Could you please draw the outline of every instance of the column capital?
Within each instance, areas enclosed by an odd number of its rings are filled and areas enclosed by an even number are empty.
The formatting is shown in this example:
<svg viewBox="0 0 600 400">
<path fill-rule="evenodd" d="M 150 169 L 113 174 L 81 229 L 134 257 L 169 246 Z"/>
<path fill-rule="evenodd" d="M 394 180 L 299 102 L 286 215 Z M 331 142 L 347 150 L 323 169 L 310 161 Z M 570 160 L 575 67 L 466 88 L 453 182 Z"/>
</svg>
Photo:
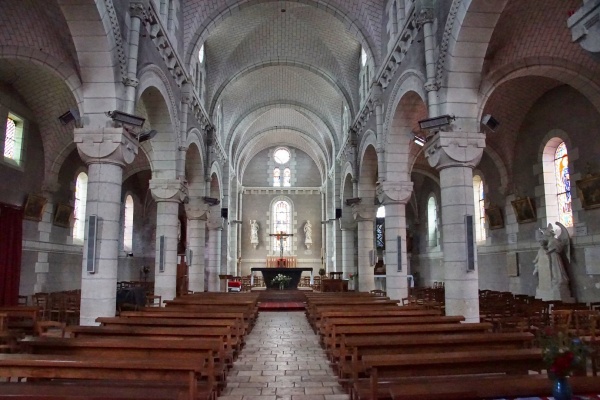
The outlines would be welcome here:
<svg viewBox="0 0 600 400">
<path fill-rule="evenodd" d="M 370 202 L 373 204 L 352 204 L 352 211 L 354 219 L 358 222 L 365 221 L 370 221 L 374 220 L 375 216 L 375 207 L 372 201 Z"/>
<path fill-rule="evenodd" d="M 130 2 L 129 9 L 131 18 L 145 19 L 146 17 L 146 10 L 148 6 L 147 1 L 141 0 L 131 0 Z"/>
<path fill-rule="evenodd" d="M 425 149 L 425 154 L 430 166 L 440 170 L 451 167 L 466 167 L 473 168 L 480 162 L 485 146 L 485 134 L 474 132 L 475 133 L 457 132 L 438 132 L 427 145 Z"/>
<path fill-rule="evenodd" d="M 182 181 L 178 179 L 157 179 L 155 178 L 150 180 L 149 185 L 154 200 L 158 202 L 170 201 L 175 202 L 185 202 L 188 195 L 188 189 Z"/>
<path fill-rule="evenodd" d="M 122 167 L 133 162 L 135 157 L 138 152 L 139 144 L 124 128 L 84 128 L 74 128 L 74 142 L 76 143 L 79 154 L 86 164 L 101 163 L 106 163 L 118 165 Z"/>
<path fill-rule="evenodd" d="M 380 204 L 384 205 L 391 204 L 406 204 L 410 199 L 413 189 L 413 182 L 393 182 L 385 181 L 378 184 L 376 188 L 376 194 Z"/>
<path fill-rule="evenodd" d="M 189 203 L 185 205 L 185 209 L 187 216 L 188 220 L 207 220 L 209 213 L 209 205 L 203 202 L 201 198 L 194 198 L 190 199 Z"/>
</svg>

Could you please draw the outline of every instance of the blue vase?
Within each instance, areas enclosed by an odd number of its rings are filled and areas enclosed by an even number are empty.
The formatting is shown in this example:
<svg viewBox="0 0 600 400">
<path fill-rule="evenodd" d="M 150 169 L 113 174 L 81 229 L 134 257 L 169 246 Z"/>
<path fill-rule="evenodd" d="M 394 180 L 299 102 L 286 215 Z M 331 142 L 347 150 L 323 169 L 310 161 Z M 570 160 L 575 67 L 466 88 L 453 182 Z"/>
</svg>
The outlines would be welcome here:
<svg viewBox="0 0 600 400">
<path fill-rule="evenodd" d="M 552 394 L 555 400 L 572 400 L 572 389 L 568 377 L 556 377 L 553 381 Z"/>
</svg>

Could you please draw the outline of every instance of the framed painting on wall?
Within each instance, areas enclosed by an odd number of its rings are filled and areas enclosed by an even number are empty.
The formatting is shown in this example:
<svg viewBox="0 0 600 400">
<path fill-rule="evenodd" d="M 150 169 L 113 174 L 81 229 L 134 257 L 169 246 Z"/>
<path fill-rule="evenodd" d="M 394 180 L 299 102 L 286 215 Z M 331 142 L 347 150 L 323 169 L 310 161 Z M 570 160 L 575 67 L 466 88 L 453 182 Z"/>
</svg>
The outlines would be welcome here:
<svg viewBox="0 0 600 400">
<path fill-rule="evenodd" d="M 24 218 L 30 220 L 41 221 L 44 211 L 45 206 L 47 201 L 45 197 L 29 194 L 26 201 L 24 209 Z"/>
<path fill-rule="evenodd" d="M 518 223 L 535 222 L 537 219 L 536 212 L 530 197 L 526 197 L 511 201 L 511 203 Z"/>
<path fill-rule="evenodd" d="M 62 204 L 58 204 L 56 210 L 53 221 L 54 225 L 61 226 L 61 227 L 70 228 L 71 216 L 73 213 L 73 209 L 70 205 Z"/>
<path fill-rule="evenodd" d="M 576 181 L 577 189 L 579 198 L 584 209 L 592 209 L 600 207 L 600 175 L 596 176 L 592 176 Z"/>
<path fill-rule="evenodd" d="M 488 221 L 488 226 L 490 230 L 499 229 L 503 228 L 504 226 L 502 211 L 500 207 L 490 207 L 485 209 L 485 215 Z"/>
</svg>

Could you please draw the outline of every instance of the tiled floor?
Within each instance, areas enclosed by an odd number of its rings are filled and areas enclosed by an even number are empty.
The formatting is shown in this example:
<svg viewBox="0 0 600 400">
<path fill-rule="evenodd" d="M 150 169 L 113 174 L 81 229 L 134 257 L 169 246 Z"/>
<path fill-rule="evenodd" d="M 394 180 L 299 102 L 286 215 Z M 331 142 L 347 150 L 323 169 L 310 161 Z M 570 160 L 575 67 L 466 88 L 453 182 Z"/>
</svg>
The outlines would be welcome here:
<svg viewBox="0 0 600 400">
<path fill-rule="evenodd" d="M 246 340 L 246 345 L 228 376 L 227 387 L 219 398 L 221 400 L 347 400 L 350 398 L 337 383 L 336 376 L 330 367 L 316 336 L 308 324 L 304 312 L 261 312 L 254 328 Z"/>
</svg>

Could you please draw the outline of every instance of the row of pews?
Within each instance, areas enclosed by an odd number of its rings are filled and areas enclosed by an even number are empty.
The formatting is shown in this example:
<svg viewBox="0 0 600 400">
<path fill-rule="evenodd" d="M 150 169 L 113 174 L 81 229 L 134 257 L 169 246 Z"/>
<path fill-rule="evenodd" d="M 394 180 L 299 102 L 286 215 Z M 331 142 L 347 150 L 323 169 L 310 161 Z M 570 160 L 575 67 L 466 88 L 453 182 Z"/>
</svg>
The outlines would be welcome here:
<svg viewBox="0 0 600 400">
<path fill-rule="evenodd" d="M 431 399 L 472 399 L 535 396 L 547 396 L 551 394 L 551 386 L 544 369 L 541 349 L 535 347 L 535 336 L 529 332 L 494 332 L 492 323 L 463 323 L 464 318 L 460 316 L 444 316 L 439 309 L 433 310 L 417 305 L 399 306 L 397 301 L 362 293 L 306 293 L 308 299 L 306 315 L 339 377 L 339 382 L 347 389 L 353 400 L 368 399 L 420 400 Z M 575 393 L 600 393 L 600 381 L 597 377 L 577 376 L 571 378 Z"/>
<path fill-rule="evenodd" d="M 30 336 L 20 341 L 20 353 L 0 354 L 0 399 L 5 398 L 24 400 L 34 399 L 128 399 L 213 400 L 226 385 L 228 372 L 244 345 L 244 339 L 253 327 L 258 311 L 256 294 L 199 293 L 186 296 L 167 302 L 165 307 L 150 307 L 135 311 L 123 312 L 117 317 L 101 317 L 96 320 L 101 326 L 67 326 L 67 337 L 48 337 Z"/>
</svg>

